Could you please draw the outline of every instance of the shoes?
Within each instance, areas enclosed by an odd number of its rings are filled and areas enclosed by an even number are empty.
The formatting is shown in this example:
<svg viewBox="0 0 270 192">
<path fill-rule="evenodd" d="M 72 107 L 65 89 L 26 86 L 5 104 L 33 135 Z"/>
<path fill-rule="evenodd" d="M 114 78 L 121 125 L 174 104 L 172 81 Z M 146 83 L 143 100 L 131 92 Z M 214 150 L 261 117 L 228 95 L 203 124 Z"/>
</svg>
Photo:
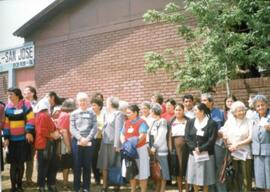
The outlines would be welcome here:
<svg viewBox="0 0 270 192">
<path fill-rule="evenodd" d="M 34 187 L 36 184 L 31 180 L 29 181 L 27 181 L 26 184 L 27 187 Z"/>
<path fill-rule="evenodd" d="M 16 192 L 23 192 L 24 191 L 23 188 L 19 187 L 21 188 L 17 188 Z"/>
<path fill-rule="evenodd" d="M 83 189 L 83 192 L 89 192 L 89 190 L 85 189 Z"/>
<path fill-rule="evenodd" d="M 45 188 L 39 188 L 39 192 L 45 192 Z"/>
<path fill-rule="evenodd" d="M 108 191 L 107 188 L 103 188 L 102 187 L 101 192 L 107 192 Z"/>
<path fill-rule="evenodd" d="M 57 186 L 48 186 L 48 192 L 58 192 L 58 191 L 56 187 Z"/>
</svg>

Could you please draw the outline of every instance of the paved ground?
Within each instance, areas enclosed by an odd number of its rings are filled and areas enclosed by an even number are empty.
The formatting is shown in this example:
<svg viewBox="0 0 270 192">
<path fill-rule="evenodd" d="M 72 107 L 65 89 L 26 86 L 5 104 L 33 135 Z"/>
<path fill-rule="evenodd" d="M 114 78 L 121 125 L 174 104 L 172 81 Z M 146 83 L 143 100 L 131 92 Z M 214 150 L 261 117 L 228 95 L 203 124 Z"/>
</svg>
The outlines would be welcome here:
<svg viewBox="0 0 270 192">
<path fill-rule="evenodd" d="M 10 188 L 9 170 L 9 166 L 7 163 L 3 172 L 1 172 L 1 178 L 2 178 L 1 182 L 1 186 L 0 191 L 5 192 L 9 192 Z M 57 188 L 59 192 L 71 192 L 72 190 L 72 184 L 73 178 L 71 173 L 68 180 L 72 182 L 69 183 L 70 188 L 68 190 L 64 189 L 63 190 L 62 181 L 62 175 L 63 174 L 59 173 L 57 175 Z M 26 187 L 25 179 L 23 180 L 24 192 L 34 192 L 38 191 L 38 190 L 37 186 L 30 187 Z M 92 181 L 91 188 L 91 192 L 100 192 L 101 190 L 101 186 L 94 185 Z M 129 192 L 130 190 L 129 185 L 122 187 L 121 188 L 120 192 Z M 165 191 L 171 192 L 175 192 L 179 190 L 176 190 L 176 186 L 172 186 L 174 187 L 167 187 L 169 188 Z M 151 181 L 148 186 L 149 190 L 148 189 L 149 192 L 153 191 L 154 185 Z M 33 177 L 33 181 L 36 182 L 37 174 L 36 169 L 35 169 Z M 113 190 L 108 190 L 111 191 Z"/>
</svg>

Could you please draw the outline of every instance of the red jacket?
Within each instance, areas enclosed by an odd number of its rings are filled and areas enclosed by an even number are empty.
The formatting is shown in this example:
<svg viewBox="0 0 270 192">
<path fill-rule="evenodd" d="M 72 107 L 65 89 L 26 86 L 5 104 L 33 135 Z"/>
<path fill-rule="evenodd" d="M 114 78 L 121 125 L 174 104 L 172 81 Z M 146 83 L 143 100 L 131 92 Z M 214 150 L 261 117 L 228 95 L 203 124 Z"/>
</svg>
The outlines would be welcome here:
<svg viewBox="0 0 270 192">
<path fill-rule="evenodd" d="M 50 135 L 50 133 L 55 131 L 56 129 L 55 125 L 51 118 L 47 112 L 38 112 L 35 119 L 35 127 L 36 135 L 35 144 L 35 148 L 38 150 L 45 149 L 47 144 L 48 139 L 51 139 L 49 135 Z"/>
</svg>

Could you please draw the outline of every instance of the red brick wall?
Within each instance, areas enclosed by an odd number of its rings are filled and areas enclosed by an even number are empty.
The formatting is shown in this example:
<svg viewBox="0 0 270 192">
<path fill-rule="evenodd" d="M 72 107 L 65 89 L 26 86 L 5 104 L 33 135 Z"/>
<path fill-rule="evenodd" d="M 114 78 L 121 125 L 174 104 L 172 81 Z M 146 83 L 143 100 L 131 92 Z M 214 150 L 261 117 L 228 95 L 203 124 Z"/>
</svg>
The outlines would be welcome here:
<svg viewBox="0 0 270 192">
<path fill-rule="evenodd" d="M 182 95 L 176 95 L 175 91 L 176 83 L 171 80 L 169 76 L 162 72 L 159 72 L 155 75 L 146 73 L 144 67 L 145 63 L 144 56 L 145 52 L 150 51 L 161 51 L 166 48 L 178 48 L 182 51 L 186 43 L 177 36 L 175 28 L 164 24 L 149 25 L 136 27 L 82 37 L 49 44 L 40 44 L 36 43 L 36 73 L 35 75 L 37 88 L 40 96 L 44 95 L 45 93 L 53 90 L 65 97 L 74 97 L 78 91 L 85 91 L 91 95 L 95 92 L 99 92 L 103 93 L 105 97 L 112 95 L 117 96 L 129 102 L 139 102 L 150 99 L 152 93 L 156 91 L 163 93 L 165 98 L 172 97 L 177 97 L 178 101 Z M 270 95 L 269 87 L 270 83 L 270 78 L 265 78 L 261 79 L 248 79 L 244 85 L 243 81 L 232 81 L 232 92 L 239 98 L 247 99 L 247 88 L 253 90 L 258 90 L 265 94 Z M 226 94 L 224 85 L 217 88 L 216 101 L 217 105 L 222 105 Z M 199 95 L 198 91 L 193 91 L 194 95 Z"/>
<path fill-rule="evenodd" d="M 0 100 L 6 102 L 7 98 L 6 93 L 8 85 L 8 73 L 6 72 L 4 73 L 0 73 Z"/>
</svg>

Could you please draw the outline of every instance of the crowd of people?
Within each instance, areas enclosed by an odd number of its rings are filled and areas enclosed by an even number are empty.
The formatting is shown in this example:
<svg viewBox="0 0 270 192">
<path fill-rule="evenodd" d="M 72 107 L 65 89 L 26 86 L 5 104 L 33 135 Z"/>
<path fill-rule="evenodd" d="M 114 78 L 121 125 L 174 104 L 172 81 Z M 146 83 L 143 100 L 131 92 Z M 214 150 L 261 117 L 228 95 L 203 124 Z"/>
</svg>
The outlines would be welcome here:
<svg viewBox="0 0 270 192">
<path fill-rule="evenodd" d="M 69 172 L 73 173 L 73 190 L 87 192 L 91 190 L 91 172 L 96 185 L 101 185 L 101 191 L 106 192 L 111 184 L 111 171 L 113 167 L 120 167 L 121 172 L 114 172 L 114 178 L 118 174 L 131 184 L 131 192 L 136 192 L 138 180 L 141 192 L 146 192 L 151 178 L 155 184 L 154 187 L 156 192 L 164 192 L 172 180 L 176 180 L 178 191 L 212 191 L 217 192 L 238 191 L 249 192 L 255 188 L 265 191 L 270 191 L 270 120 L 269 101 L 266 96 L 258 94 L 251 95 L 247 106 L 232 95 L 225 97 L 223 110 L 214 106 L 213 96 L 208 93 L 201 94 L 200 101 L 195 101 L 191 94 L 184 95 L 180 104 L 171 97 L 164 102 L 162 95 L 158 93 L 153 94 L 151 100 L 145 101 L 140 104 L 130 104 L 113 96 L 108 97 L 105 102 L 102 93 L 97 93 L 90 97 L 84 92 L 79 92 L 74 99 L 70 98 L 61 98 L 52 90 L 38 101 L 36 89 L 28 85 L 23 91 L 15 87 L 8 89 L 8 102 L 0 102 L 1 154 L 1 170 L 4 170 L 4 161 L 10 164 L 10 170 L 11 192 L 23 192 L 22 182 L 25 171 L 26 185 L 33 185 L 33 161 L 37 159 L 37 184 L 40 192 L 44 192 L 46 188 L 51 192 L 57 192 L 56 175 L 60 170 L 63 174 L 63 181 L 64 189 L 68 190 Z M 158 168 L 161 173 L 157 179 L 156 175 L 157 167 L 151 166 L 154 161 L 158 163 Z M 120 190 L 120 184 L 114 186 L 114 190 Z M 5 152 L 6 159 L 2 159 Z M 255 185 L 251 186 L 254 180 Z"/>
</svg>

